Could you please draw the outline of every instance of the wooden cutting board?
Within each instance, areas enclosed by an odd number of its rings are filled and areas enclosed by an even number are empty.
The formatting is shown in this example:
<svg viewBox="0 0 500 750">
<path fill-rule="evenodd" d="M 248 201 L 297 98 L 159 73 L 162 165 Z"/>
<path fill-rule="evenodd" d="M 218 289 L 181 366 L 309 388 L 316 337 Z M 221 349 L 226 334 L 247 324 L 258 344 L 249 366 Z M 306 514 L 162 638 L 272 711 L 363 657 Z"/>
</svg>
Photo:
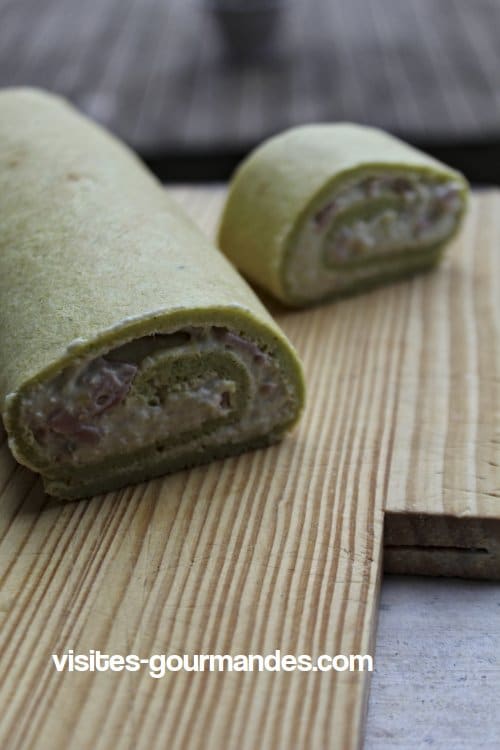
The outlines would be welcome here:
<svg viewBox="0 0 500 750">
<path fill-rule="evenodd" d="M 0 455 L 1 660 L 0 747 L 93 750 L 258 750 L 295 748 L 348 750 L 361 744 L 369 673 L 173 673 L 157 681 L 146 673 L 57 673 L 50 655 L 99 649 L 107 654 L 204 653 L 360 654 L 373 652 L 383 548 L 385 568 L 390 571 L 500 578 L 500 191 L 476 194 L 464 230 L 438 271 L 361 296 L 305 312 L 273 311 L 301 354 L 307 374 L 308 406 L 299 430 L 280 445 L 86 501 L 63 504 L 44 498 L 38 478 L 13 462 L 4 440 Z M 174 191 L 203 228 L 213 231 L 224 193 L 219 189 Z"/>
</svg>

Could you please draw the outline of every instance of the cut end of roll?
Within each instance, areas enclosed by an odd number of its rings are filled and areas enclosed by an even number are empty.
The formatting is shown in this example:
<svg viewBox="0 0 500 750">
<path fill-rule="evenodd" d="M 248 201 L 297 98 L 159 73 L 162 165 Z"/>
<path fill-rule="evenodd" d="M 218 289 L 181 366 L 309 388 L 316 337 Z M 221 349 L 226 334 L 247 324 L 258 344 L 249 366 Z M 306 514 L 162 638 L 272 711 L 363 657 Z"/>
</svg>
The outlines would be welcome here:
<svg viewBox="0 0 500 750">
<path fill-rule="evenodd" d="M 391 277 L 431 267 L 439 259 L 442 249 L 456 233 L 465 210 L 466 194 L 464 183 L 458 177 L 433 175 L 427 171 L 367 168 L 362 174 L 356 173 L 350 178 L 346 176 L 309 207 L 288 247 L 284 270 L 284 284 L 289 299 L 297 304 L 307 304 L 323 300 L 340 293 L 352 292 L 365 283 L 379 283 Z"/>
<path fill-rule="evenodd" d="M 209 324 L 195 324 L 139 336 L 97 354 L 90 353 L 47 377 L 38 378 L 23 389 L 12 405 L 18 427 L 10 445 L 19 460 L 42 474 L 47 493 L 66 498 L 83 497 L 243 451 L 277 441 L 297 421 L 303 402 L 302 376 L 293 352 L 280 341 L 222 320 Z"/>
<path fill-rule="evenodd" d="M 468 184 L 461 174 L 385 132 L 374 128 L 345 123 L 308 125 L 292 129 L 272 138 L 257 148 L 238 169 L 231 183 L 219 230 L 219 244 L 222 250 L 250 280 L 290 306 L 310 305 L 430 268 L 440 259 L 443 249 L 457 232 L 466 209 Z"/>
</svg>

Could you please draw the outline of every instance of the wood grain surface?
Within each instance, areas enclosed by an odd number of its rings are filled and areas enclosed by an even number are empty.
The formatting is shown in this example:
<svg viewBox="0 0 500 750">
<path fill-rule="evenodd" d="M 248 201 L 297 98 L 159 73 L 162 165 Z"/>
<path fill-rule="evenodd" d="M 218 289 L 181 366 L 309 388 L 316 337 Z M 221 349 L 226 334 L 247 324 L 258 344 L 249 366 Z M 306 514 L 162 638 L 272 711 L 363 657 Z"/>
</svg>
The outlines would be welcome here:
<svg viewBox="0 0 500 750">
<path fill-rule="evenodd" d="M 493 523 L 500 518 L 499 477 L 498 254 L 500 194 L 494 191 L 475 198 L 463 233 L 438 271 L 355 298 L 305 312 L 274 311 L 304 360 L 309 394 L 305 416 L 298 430 L 280 445 L 86 501 L 63 504 L 44 498 L 38 478 L 13 462 L 4 440 L 0 455 L 1 657 L 0 747 L 5 748 L 184 750 L 295 748 L 348 750 L 360 746 L 368 687 L 368 673 L 173 673 L 158 681 L 146 673 L 57 673 L 49 655 L 93 649 L 115 654 L 194 653 L 329 653 L 372 653 L 382 558 L 384 508 L 395 518 L 449 517 L 461 522 Z M 205 229 L 212 232 L 223 197 L 223 190 L 178 190 L 177 197 Z M 395 529 L 394 565 L 408 556 Z M 461 556 L 490 555 L 472 548 L 466 532 Z M 449 560 L 445 539 L 430 552 Z"/>
<path fill-rule="evenodd" d="M 401 374 L 401 386 L 386 506 L 385 531 L 386 550 L 385 567 L 387 571 L 500 578 L 500 196 L 497 190 L 476 197 L 460 238 L 441 271 L 413 285 L 407 300 L 409 318 Z"/>
</svg>

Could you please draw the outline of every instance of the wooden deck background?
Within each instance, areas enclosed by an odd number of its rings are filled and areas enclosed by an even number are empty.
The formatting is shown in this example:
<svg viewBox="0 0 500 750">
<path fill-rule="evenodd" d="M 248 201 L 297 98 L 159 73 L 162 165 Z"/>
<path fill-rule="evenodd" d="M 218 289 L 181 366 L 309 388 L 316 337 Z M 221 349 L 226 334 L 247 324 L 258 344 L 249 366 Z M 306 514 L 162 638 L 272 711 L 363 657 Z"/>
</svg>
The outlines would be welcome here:
<svg viewBox="0 0 500 750">
<path fill-rule="evenodd" d="M 284 18 L 271 56 L 237 65 L 228 56 L 204 0 L 0 0 L 0 85 L 38 85 L 60 92 L 144 153 L 242 149 L 279 130 L 304 121 L 349 120 L 377 125 L 420 143 L 500 140 L 500 4 L 495 0 L 348 0 L 293 0 Z"/>
</svg>

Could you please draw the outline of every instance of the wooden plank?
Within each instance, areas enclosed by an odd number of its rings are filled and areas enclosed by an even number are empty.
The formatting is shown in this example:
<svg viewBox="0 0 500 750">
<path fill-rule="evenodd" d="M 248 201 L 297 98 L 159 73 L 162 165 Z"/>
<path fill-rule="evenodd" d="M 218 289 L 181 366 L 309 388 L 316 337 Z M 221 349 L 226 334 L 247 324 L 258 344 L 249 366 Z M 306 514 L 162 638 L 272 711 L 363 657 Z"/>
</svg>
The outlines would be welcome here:
<svg viewBox="0 0 500 750">
<path fill-rule="evenodd" d="M 411 316 L 403 359 L 399 406 L 386 508 L 386 568 L 393 572 L 435 573 L 490 578 L 500 578 L 500 378 L 500 256 L 498 252 L 500 229 L 498 191 L 490 191 L 474 201 L 464 231 L 442 271 L 412 289 Z M 409 546 L 414 548 L 409 559 Z"/>
<path fill-rule="evenodd" d="M 397 292 L 400 315 L 405 315 L 405 330 L 394 405 L 396 412 L 391 449 L 391 464 L 385 503 L 384 542 L 384 569 L 391 573 L 457 576 L 500 580 L 500 256 L 498 252 L 500 191 L 491 190 L 475 196 L 460 238 L 438 272 L 388 290 L 378 290 L 374 298 Z M 215 219 L 206 214 L 203 219 L 208 230 L 213 232 Z M 329 316 L 343 313 L 342 303 L 326 311 Z M 178 192 L 189 210 L 189 195 Z M 202 205 L 195 214 L 203 216 Z"/>
<path fill-rule="evenodd" d="M 14 465 L 4 444 L 2 455 L 1 549 L 7 564 L 2 584 L 4 682 L 0 687 L 4 747 L 85 747 L 190 748 L 323 747 L 335 735 L 345 749 L 359 744 L 367 692 L 366 674 L 177 674 L 159 682 L 145 674 L 58 674 L 50 663 L 50 654 L 93 649 L 118 653 L 269 653 L 278 648 L 284 653 L 371 653 L 381 558 L 382 511 L 391 433 L 391 392 L 399 359 L 399 348 L 387 349 L 382 340 L 402 338 L 404 327 L 393 306 L 373 299 L 372 315 L 378 324 L 374 348 L 364 327 L 364 309 L 357 305 L 345 306 L 345 315 L 324 327 L 326 310 L 318 310 L 306 317 L 288 313 L 281 318 L 309 366 L 311 393 L 324 393 L 325 399 L 310 399 L 307 416 L 297 434 L 281 445 L 82 503 L 59 504 L 43 499 L 39 484 L 30 473 Z M 203 222 L 216 216 L 222 193 L 192 196 L 192 208 Z M 391 378 L 366 379 L 361 376 L 365 367 L 394 374 Z M 352 348 L 352 335 L 359 337 L 359 348 Z"/>
<path fill-rule="evenodd" d="M 413 498 L 402 511 L 463 514 L 470 510 L 495 516 L 494 486 L 499 474 L 478 472 L 477 457 L 492 457 L 472 449 L 479 433 L 487 440 L 498 424 L 495 409 L 487 411 L 482 377 L 495 400 L 487 349 L 498 345 L 483 331 L 475 349 L 486 363 L 467 397 L 459 358 L 448 337 L 458 326 L 442 319 L 474 308 L 491 335 L 490 311 L 495 308 L 492 249 L 478 251 L 486 242 L 496 243 L 494 228 L 500 200 L 498 192 L 476 198 L 464 235 L 442 268 L 435 273 L 308 312 L 279 312 L 278 319 L 301 353 L 307 374 L 310 401 L 297 433 L 278 446 L 82 502 L 61 505 L 43 497 L 38 479 L 14 463 L 4 442 L 0 456 L 0 555 L 6 563 L 1 578 L 2 662 L 0 745 L 11 748 L 172 748 L 323 748 L 333 743 L 346 750 L 360 746 L 368 686 L 367 673 L 175 673 L 159 681 L 141 673 L 56 673 L 49 655 L 97 648 L 106 653 L 149 655 L 153 653 L 292 653 L 372 653 L 382 555 L 383 513 L 386 502 L 398 513 L 397 498 Z M 176 195 L 206 230 L 212 232 L 223 197 L 223 190 L 180 190 Z M 453 404 L 454 380 L 466 404 L 456 441 L 449 425 L 453 411 L 441 414 L 439 403 Z M 464 264 L 463 243 L 473 245 L 476 269 L 482 280 L 477 299 L 471 300 L 470 265 Z M 439 446 L 440 468 L 447 481 L 436 484 L 433 472 Z M 439 346 L 447 342 L 445 332 L 455 357 L 442 359 Z M 472 500 L 473 477 L 480 477 L 481 498 Z M 472 336 L 464 337 L 463 356 L 470 362 Z M 421 320 L 423 312 L 436 315 L 434 326 Z M 470 492 L 447 492 L 460 481 Z M 428 429 L 431 446 L 424 445 L 420 429 Z M 457 299 L 449 291 L 456 282 L 463 296 Z M 432 408 L 440 418 L 430 425 Z M 425 395 L 425 385 L 438 391 Z"/>
<path fill-rule="evenodd" d="M 474 199 L 460 240 L 448 256 L 439 272 L 399 286 L 401 312 L 406 315 L 406 328 L 394 407 L 397 411 L 385 508 L 385 542 L 384 569 L 391 573 L 443 575 L 500 579 L 500 257 L 497 249 L 500 226 L 498 213 L 499 191 L 489 191 Z M 214 230 L 214 220 L 208 214 L 203 219 L 209 232 Z M 387 294 L 388 290 L 380 290 L 375 296 Z M 180 199 L 188 197 L 179 190 Z M 196 214 L 203 214 L 201 205 Z"/>
</svg>

